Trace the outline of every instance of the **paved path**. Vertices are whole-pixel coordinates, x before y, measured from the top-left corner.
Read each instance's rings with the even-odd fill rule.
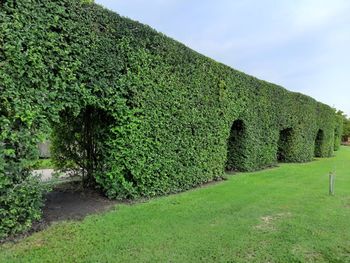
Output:
[[[39,175],[41,176],[41,180],[44,181],[48,181],[52,179],[53,177],[53,173],[56,171],[53,169],[41,169],[39,170],[34,170],[34,174]],[[61,178],[65,178],[69,177],[69,175],[64,173],[61,173],[63,174],[59,177]]]

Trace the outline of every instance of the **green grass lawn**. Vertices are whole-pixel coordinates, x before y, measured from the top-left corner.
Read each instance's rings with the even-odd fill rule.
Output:
[[[335,158],[323,159],[304,164],[284,164],[277,168],[251,173],[246,173],[230,176],[228,180],[217,184],[176,195],[160,198],[134,205],[118,205],[114,210],[104,214],[87,217],[84,221],[59,223],[16,244],[6,244],[0,247],[0,262],[350,262],[350,147],[342,147]],[[335,196],[328,196],[328,172],[336,168]]]

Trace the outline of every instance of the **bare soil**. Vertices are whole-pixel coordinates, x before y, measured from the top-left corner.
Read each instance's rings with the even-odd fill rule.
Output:
[[[43,211],[43,215],[41,220],[33,224],[32,228],[24,233],[8,237],[4,240],[0,240],[0,243],[9,242],[16,242],[34,233],[45,229],[53,223],[62,221],[73,220],[82,220],[88,215],[100,213],[107,211],[113,208],[117,204],[122,202],[109,199],[97,191],[92,189],[84,189],[79,181],[73,181],[60,184],[54,187],[54,189],[46,195],[46,199]]]
[[[118,202],[114,200],[110,200],[95,190],[91,189],[83,189],[80,182],[69,182],[71,183],[66,183],[56,186],[54,190],[50,192],[46,195],[46,201],[43,210],[43,221],[49,224],[53,222],[69,220],[82,220],[85,216],[106,211],[114,206]]]

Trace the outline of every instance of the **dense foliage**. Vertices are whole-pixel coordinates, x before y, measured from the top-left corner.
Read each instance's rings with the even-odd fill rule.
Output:
[[[146,26],[122,17],[89,1],[73,0],[52,1],[22,0],[1,0],[0,19],[0,184],[1,200],[0,237],[22,229],[40,214],[41,190],[37,181],[29,178],[32,164],[37,158],[37,142],[53,128],[54,148],[54,157],[59,164],[77,166],[83,169],[89,184],[97,184],[110,198],[130,198],[168,194],[185,190],[205,182],[220,179],[224,174],[224,170],[254,170],[275,164],[278,158],[286,162],[304,162],[312,160],[315,154],[321,157],[332,155],[335,142],[335,131],[339,125],[333,109],[301,94],[289,92],[281,87],[252,77],[209,59]],[[14,199],[12,194],[20,189],[22,196],[28,196],[29,204]],[[18,218],[19,211],[28,206],[32,207]]]
[[[340,134],[341,136],[342,141],[347,142],[349,140],[350,136],[350,118],[347,117],[343,112],[339,111],[338,112],[338,117],[342,123],[343,127],[342,131],[344,131]]]
[[[350,136],[350,119],[345,119],[344,122],[344,126],[343,139],[344,141],[349,140]]]

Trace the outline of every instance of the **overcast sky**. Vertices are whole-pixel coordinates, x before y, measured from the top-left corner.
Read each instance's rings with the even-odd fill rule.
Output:
[[[220,0],[213,1],[207,0],[94,0],[98,3],[122,15],[149,25],[159,31],[185,44],[195,50],[225,64],[249,74],[265,80],[279,84],[290,90],[300,92],[311,96],[350,115],[350,1],[346,0]]]

